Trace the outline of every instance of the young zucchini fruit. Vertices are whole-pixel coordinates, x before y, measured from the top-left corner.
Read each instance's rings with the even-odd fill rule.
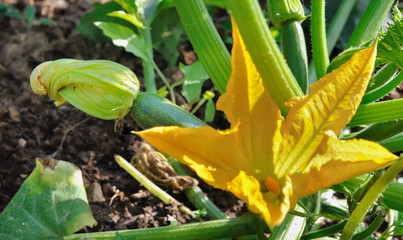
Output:
[[[162,126],[176,126],[192,128],[208,125],[193,115],[187,112],[176,105],[156,94],[147,92],[143,92],[138,94],[136,98],[133,102],[131,109],[131,114],[134,119],[138,124],[140,126],[145,129],[153,127]]]
[[[308,86],[308,64],[306,48],[305,40],[303,31],[301,25],[298,21],[292,20],[285,22],[282,26],[282,34],[283,48],[284,56],[287,61],[287,63],[296,79],[303,93],[306,94]]]

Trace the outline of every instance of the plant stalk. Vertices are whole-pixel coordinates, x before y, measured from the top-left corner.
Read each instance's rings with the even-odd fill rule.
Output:
[[[395,1],[393,0],[380,0],[382,1],[375,0],[370,2],[365,11],[359,22],[355,28],[346,47],[346,49],[354,47],[360,47],[363,43],[374,40],[378,35],[381,28],[383,22],[392,6]]]
[[[152,193],[156,196],[162,201],[167,204],[175,204],[179,205],[179,209],[189,215],[193,217],[194,213],[189,209],[181,203],[167,193],[152,182],[140,172],[135,168],[127,161],[119,155],[115,155],[115,159],[118,164],[124,169],[140,183]]]
[[[340,240],[348,240],[352,239],[354,233],[359,223],[365,215],[368,210],[371,206],[377,199],[379,195],[389,184],[403,169],[403,157],[400,157],[395,163],[388,168],[380,178],[376,180],[376,181],[364,196],[353,212],[346,225],[341,236]]]
[[[327,30],[327,43],[328,53],[332,52],[334,48],[336,43],[340,36],[342,31],[343,30],[353,8],[357,0],[343,0],[338,9]],[[309,62],[308,70],[309,74],[308,83],[313,84],[318,78],[316,77],[315,68],[313,61]]]
[[[403,99],[396,99],[398,100],[393,100],[361,105],[359,106],[356,113],[347,126],[353,126],[369,124],[380,122],[396,120],[403,118]]]
[[[191,203],[198,209],[205,210],[209,216],[213,218],[214,219],[224,219],[229,217],[223,213],[203,192],[198,186],[195,186],[191,188],[186,190],[185,189],[185,193]],[[181,164],[175,159],[171,157],[167,156],[171,165],[178,174],[188,176],[188,175],[184,168],[182,164]]]
[[[221,93],[225,92],[227,83],[229,79],[231,71],[230,54],[225,46],[214,25],[203,1],[204,0],[174,0],[178,14],[193,47],[197,55],[218,91]]]
[[[247,48],[261,76],[266,89],[270,92],[271,97],[275,100],[284,116],[288,114],[289,108],[284,105],[284,103],[294,96],[303,96],[303,93],[286,62],[271,33],[268,27],[260,6],[258,0],[244,0],[242,1],[227,1],[228,6],[237,25]]]
[[[145,86],[147,92],[157,92],[156,84],[155,79],[155,75],[154,68],[153,64],[148,61],[143,59],[142,63],[143,67],[144,80]],[[145,42],[147,46],[151,46],[146,50],[146,52],[148,59],[152,60],[153,58],[153,54],[151,34],[151,28],[146,26],[141,32],[143,36]]]
[[[325,16],[325,0],[312,0],[311,24],[312,24],[311,30],[312,32],[312,46],[313,58],[317,79],[319,79],[325,76],[327,67],[329,63],[328,51],[326,39]]]
[[[153,240],[168,239],[185,240],[189,239],[196,240],[200,240],[227,237],[236,237],[254,234],[256,233],[256,225],[259,220],[256,215],[250,215],[242,217],[218,220],[172,226],[169,226],[147,229],[126,230],[103,232],[79,234],[75,234],[64,237],[65,240],[82,239],[93,239],[97,240],[106,239],[114,239],[118,236],[124,239],[132,239]]]

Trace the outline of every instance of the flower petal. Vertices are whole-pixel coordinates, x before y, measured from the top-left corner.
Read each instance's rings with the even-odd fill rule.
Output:
[[[160,151],[167,154],[194,169],[200,177],[208,183],[218,188],[226,189],[226,183],[231,180],[243,169],[248,169],[248,162],[240,148],[236,147],[238,137],[236,132],[232,131],[218,131],[210,127],[191,128],[169,127],[159,127],[135,133],[143,138],[149,143]]]
[[[286,119],[286,129],[283,135],[283,140],[280,147],[280,156],[275,164],[276,168],[276,173],[279,177],[297,172],[304,168],[314,153],[324,137],[324,134],[328,129],[338,134],[341,130],[350,120],[358,107],[372,73],[376,54],[376,43],[370,47],[355,54],[349,61],[320,80],[311,86],[312,92],[305,97],[291,99],[289,103],[292,107]]]
[[[247,203],[249,210],[255,213],[260,214],[270,228],[277,226],[281,224],[290,208],[291,204],[295,204],[296,202],[291,203],[289,199],[292,193],[292,187],[290,178],[286,177],[284,185],[280,195],[280,200],[278,194],[273,194],[269,192],[263,193],[261,191],[261,185],[259,181],[252,176],[246,174],[245,172],[241,171],[232,181],[228,183],[228,190],[232,192],[236,196],[240,199],[244,200]]]
[[[367,172],[373,171],[386,166],[396,159],[396,156],[380,145],[374,142],[356,139],[345,141],[340,140],[330,131],[328,131],[325,138],[319,147],[317,153],[301,173],[300,172],[291,176],[294,188],[294,197],[298,198],[304,196],[314,193],[321,189],[326,188]]]
[[[274,194],[270,192],[264,193],[264,198],[267,204],[271,218],[271,222],[267,224],[270,226],[277,226],[281,224],[286,216],[289,210],[294,208],[296,204],[298,199],[292,196],[294,195],[293,191],[294,187],[290,178],[286,175],[281,184],[282,188],[280,194]]]
[[[250,162],[254,165],[253,169],[259,174],[264,172],[264,174],[273,173],[273,161],[275,153],[281,140],[280,128],[284,120],[277,105],[271,97],[264,87],[261,77],[244,43],[234,19],[232,19],[233,38],[234,42],[232,52],[232,71],[230,79],[227,86],[227,91],[220,98],[217,103],[217,109],[223,110],[232,126],[238,126],[240,134],[240,144],[248,156]],[[259,179],[265,179],[266,176],[260,175]],[[264,167],[265,170],[258,170]]]

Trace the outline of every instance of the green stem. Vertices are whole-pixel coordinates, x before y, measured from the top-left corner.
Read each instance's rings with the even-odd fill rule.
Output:
[[[388,209],[388,214],[389,218],[387,231],[384,232],[381,236],[381,237],[388,236],[386,239],[387,240],[392,240],[393,238],[393,233],[395,226],[394,228],[395,220],[395,215],[399,213],[398,212],[391,209]]]
[[[383,202],[389,209],[393,209],[400,212],[403,212],[403,203],[402,205],[403,199],[403,183],[397,182],[393,182],[388,185],[388,186],[382,194],[383,194]]]
[[[231,71],[230,55],[218,33],[214,25],[203,1],[201,0],[174,0],[177,11],[191,43],[203,66],[217,89],[221,93],[225,93],[226,87]]]
[[[198,186],[196,186],[186,190],[185,189],[185,193],[191,203],[198,209],[205,209],[208,215],[214,219],[224,219],[228,217],[206,196]],[[187,173],[181,164],[175,159],[171,157],[167,156],[171,165],[178,174],[187,176],[188,174]]]
[[[173,203],[179,205],[180,210],[193,217],[194,213],[193,212],[167,193],[152,182],[140,172],[135,168],[127,161],[119,155],[115,155],[115,158],[116,162],[132,176],[141,184],[162,201],[167,204],[169,204]]]
[[[156,84],[155,79],[155,74],[153,64],[143,59],[142,66],[143,64],[143,70],[145,87],[147,92],[157,92]],[[152,46],[151,32],[151,28],[148,26],[144,27],[141,32],[144,38],[144,39],[146,46]],[[153,59],[153,49],[154,48],[150,47],[146,50],[146,52],[148,59]]]
[[[394,136],[393,137],[380,141],[379,144],[380,144],[392,152],[396,152],[403,151],[403,133],[401,133]]]
[[[278,240],[299,239],[302,235],[306,225],[306,218],[298,216],[288,213],[282,224],[274,229],[270,235],[269,240]],[[295,209],[295,211],[304,211],[298,204]]]
[[[332,52],[334,48],[336,43],[340,36],[342,31],[343,30],[352,10],[354,5],[356,2],[356,0],[343,0],[338,9],[327,30],[327,43],[328,53]],[[309,64],[309,74],[309,78],[308,80],[309,84],[313,84],[318,78],[316,77],[315,68],[313,61],[312,60]]]
[[[197,111],[204,103],[208,101],[208,99],[204,97],[204,94],[203,97],[192,110],[190,113],[194,115]],[[209,91],[213,92],[215,89],[215,87],[212,87]]]
[[[333,226],[318,230],[318,231],[311,232],[302,237],[301,240],[307,240],[325,237],[333,235],[339,232],[343,229],[347,222],[347,220],[345,220],[341,222],[334,225]]]
[[[384,122],[372,124],[372,125],[357,133],[349,135],[348,138],[355,138],[366,139],[372,141],[377,141],[377,142],[382,140],[387,139],[400,133],[403,132],[403,119],[399,119],[401,120],[394,121]]]
[[[403,99],[393,100],[387,101],[368,104],[360,105],[356,113],[348,125],[349,126],[354,126],[374,123],[402,119],[403,117]]]
[[[156,71],[158,75],[164,83],[168,90],[170,94],[171,100],[175,105],[176,102],[173,87],[169,84],[168,80],[167,80],[162,72],[159,68],[154,61],[152,61],[152,65],[155,70]]]
[[[377,217],[372,222],[366,229],[358,233],[354,234],[354,237],[353,235],[352,240],[358,240],[367,239],[367,237],[368,237],[378,229],[385,219],[385,217],[381,214],[383,213],[379,213]]]
[[[339,38],[352,11],[357,1],[358,0],[343,0],[340,5],[329,26],[327,32],[327,43],[328,51],[330,54],[333,50]]]
[[[227,3],[238,26],[243,39],[256,67],[260,74],[266,88],[270,93],[271,97],[276,101],[283,115],[287,115],[289,108],[284,105],[284,103],[293,97],[303,95],[302,91],[294,77],[274,39],[268,27],[259,4],[258,0],[248,0],[238,1],[228,0]]]
[[[65,240],[82,239],[94,239],[98,240],[103,239],[115,239],[117,235],[125,239],[131,239],[154,240],[166,239],[187,240],[187,239],[198,240],[210,239],[224,237],[236,237],[254,234],[256,233],[256,225],[258,220],[256,216],[252,215],[242,217],[203,222],[197,223],[193,223],[173,226],[169,226],[147,229],[126,230],[103,232],[79,234],[75,234],[64,237]]]
[[[311,24],[312,24],[311,30],[312,32],[312,45],[313,59],[315,66],[316,73],[317,79],[319,79],[326,75],[326,70],[329,63],[328,50],[326,40],[325,15],[325,0],[312,0]]]
[[[384,96],[389,93],[397,87],[403,80],[403,72],[400,72],[398,75],[383,85],[377,88],[365,93],[361,102],[361,104],[365,104],[373,102]]]
[[[387,64],[380,69],[371,79],[369,83],[367,88],[367,92],[369,92],[373,90],[378,88],[383,85],[391,79],[396,73],[398,69],[398,68],[395,64],[389,63],[391,64]]]
[[[346,49],[353,47],[359,47],[363,43],[373,40],[377,37],[381,28],[382,24],[388,13],[392,5],[396,1],[392,0],[372,0],[369,4],[359,22],[355,28],[346,47]]]
[[[365,215],[367,211],[376,200],[378,196],[399,173],[403,170],[403,157],[400,157],[395,163],[388,168],[385,172],[372,186],[364,196],[353,212],[347,223],[341,236],[340,240],[350,240],[352,237],[359,223]]]

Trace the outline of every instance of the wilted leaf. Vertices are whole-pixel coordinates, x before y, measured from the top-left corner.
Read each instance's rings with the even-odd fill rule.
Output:
[[[8,205],[0,216],[0,239],[60,239],[81,229],[86,226],[94,226],[96,222],[91,213],[86,197],[81,172],[76,166],[68,162],[51,159],[36,159],[37,166],[23,184],[20,189]]]

